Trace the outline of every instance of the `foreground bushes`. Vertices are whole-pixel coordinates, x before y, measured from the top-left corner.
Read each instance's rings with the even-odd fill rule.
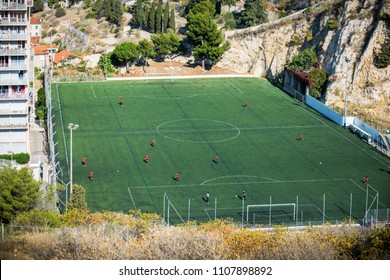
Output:
[[[390,259],[390,225],[363,230],[346,226],[337,228],[329,226],[318,228],[310,227],[303,231],[290,230],[281,227],[271,231],[246,229],[242,229],[236,226],[229,221],[219,220],[197,226],[191,223],[175,227],[166,227],[161,225],[161,220],[155,214],[145,214],[135,211],[127,215],[110,212],[98,213],[90,213],[86,211],[73,211],[60,218],[61,228],[43,230],[40,227],[39,232],[10,234],[0,246],[0,259],[84,259],[88,260],[133,259],[163,260],[178,259],[186,260],[209,259],[314,259],[327,260],[350,259]],[[31,219],[32,224],[36,224],[40,219]],[[56,218],[51,217],[48,220],[57,222]],[[47,218],[42,221],[48,225]],[[23,218],[28,221],[28,215]]]

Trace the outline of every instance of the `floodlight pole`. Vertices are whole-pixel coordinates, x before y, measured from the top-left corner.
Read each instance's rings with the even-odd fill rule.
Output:
[[[72,131],[77,129],[80,126],[77,124],[69,123],[68,128],[69,130],[70,128],[70,165],[69,169],[70,173],[70,195],[72,194],[73,180],[73,173],[72,156],[73,153],[72,148]]]
[[[344,127],[348,126],[347,125],[347,106],[348,86],[348,64],[350,61],[350,59],[346,57],[344,57],[344,58],[346,62],[346,85],[345,92],[344,109]]]
[[[353,196],[351,192],[350,194],[350,212],[349,223],[351,226],[352,216],[352,202]]]

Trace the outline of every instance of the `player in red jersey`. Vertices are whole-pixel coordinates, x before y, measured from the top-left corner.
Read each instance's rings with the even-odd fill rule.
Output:
[[[119,101],[119,105],[121,105],[122,107],[123,103],[123,98],[121,97]]]
[[[85,155],[82,161],[82,163],[85,167],[87,164],[87,159]]]
[[[92,170],[89,175],[89,180],[92,181],[94,180],[94,176]]]
[[[179,174],[177,172],[175,175],[175,180],[178,181],[179,181]]]
[[[149,155],[147,155],[149,154],[145,155],[145,158],[144,160],[147,164],[149,161]]]

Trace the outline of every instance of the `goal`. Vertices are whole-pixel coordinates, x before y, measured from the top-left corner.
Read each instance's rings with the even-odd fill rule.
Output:
[[[296,203],[283,203],[281,204],[269,204],[251,205],[247,205],[247,218],[246,216],[247,222],[251,214],[255,213],[259,214],[263,213],[271,218],[273,214],[273,210],[273,209],[277,208],[279,214],[277,215],[281,215],[280,212],[285,214],[281,214],[290,217],[290,219],[295,220],[296,218]],[[274,213],[275,216],[277,214],[275,213]]]
[[[145,73],[144,75],[146,84],[153,80],[166,80],[173,83],[173,73],[159,73],[153,72],[155,73]]]

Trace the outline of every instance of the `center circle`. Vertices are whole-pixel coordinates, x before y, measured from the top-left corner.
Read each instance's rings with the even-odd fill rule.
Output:
[[[240,129],[232,124],[230,123],[216,120],[200,119],[179,119],[165,122],[159,125],[156,129],[158,134],[168,139],[176,141],[194,143],[212,143],[228,141],[234,139],[240,135]]]

